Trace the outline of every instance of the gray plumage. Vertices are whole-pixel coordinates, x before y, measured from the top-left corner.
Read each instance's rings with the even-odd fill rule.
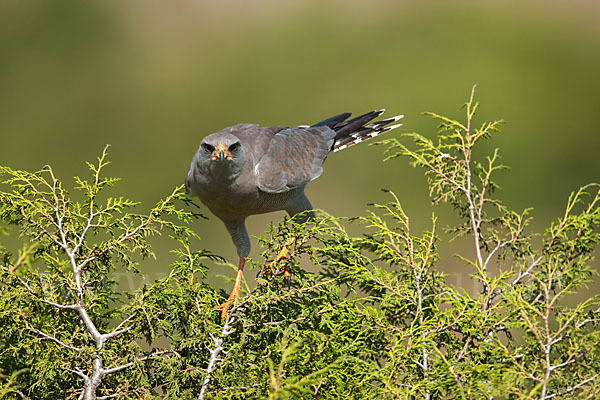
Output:
[[[193,158],[185,182],[186,188],[189,194],[197,197],[209,208],[211,212],[223,221],[236,247],[239,257],[244,258],[250,253],[250,243],[244,220],[251,215],[284,210],[291,216],[313,209],[303,190],[307,183],[319,177],[323,171],[322,165],[329,153],[344,149],[402,125],[389,125],[404,117],[400,116],[374,122],[370,122],[385,112],[379,109],[347,121],[349,113],[340,114],[308,127],[260,127],[255,124],[241,124],[229,127],[205,137]],[[311,218],[311,212],[303,214],[303,219]]]

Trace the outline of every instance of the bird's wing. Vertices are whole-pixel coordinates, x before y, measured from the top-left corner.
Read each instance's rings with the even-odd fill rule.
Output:
[[[274,135],[287,128],[278,126],[262,127],[256,124],[239,124],[224,129],[220,132],[229,133],[239,138],[242,143],[248,152],[252,153],[252,159],[258,162],[260,159],[266,152]]]
[[[301,127],[284,129],[275,134],[270,141],[268,148],[255,167],[258,189],[268,193],[281,193],[303,185],[317,178],[322,172],[322,164],[333,146],[335,132],[327,126],[301,128]]]

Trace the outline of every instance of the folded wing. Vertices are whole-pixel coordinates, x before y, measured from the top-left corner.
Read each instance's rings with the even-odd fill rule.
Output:
[[[257,184],[260,190],[269,193],[281,193],[304,185],[320,176],[322,172],[322,165],[333,146],[335,134],[333,130],[326,126],[317,126],[313,127],[300,127],[284,129],[273,136],[265,153],[255,167],[255,171],[257,178]]]

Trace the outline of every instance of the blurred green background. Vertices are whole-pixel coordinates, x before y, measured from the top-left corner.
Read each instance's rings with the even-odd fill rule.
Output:
[[[294,125],[312,123],[343,111],[358,113],[385,106],[389,115],[405,114],[404,126],[391,135],[414,131],[433,137],[437,124],[419,112],[433,111],[459,119],[472,84],[478,84],[477,97],[482,105],[478,120],[504,119],[503,132],[485,146],[501,148],[502,161],[512,169],[497,176],[502,189],[497,195],[516,210],[534,206],[534,229],[542,230],[562,212],[569,193],[584,184],[600,180],[600,3],[596,1],[294,1],[20,1],[0,0],[0,164],[34,171],[49,163],[64,180],[87,173],[84,161],[96,159],[106,143],[111,144],[109,174],[123,178],[114,192],[142,202],[142,213],[182,182],[202,137],[229,125],[249,121],[266,125]],[[368,202],[385,202],[389,197],[378,189],[387,188],[397,192],[418,231],[428,228],[432,211],[422,171],[413,169],[404,159],[383,164],[381,147],[361,145],[329,157],[324,174],[307,189],[313,205],[339,217],[363,214]],[[221,222],[213,218],[194,225],[204,240],[199,244],[235,262],[235,250]],[[143,262],[145,276],[150,280],[165,273],[170,243],[158,240],[159,262]],[[284,213],[250,218],[249,231],[256,236],[265,230],[270,220],[279,221]],[[468,281],[457,262],[441,266],[459,283]],[[449,207],[435,207],[441,227],[454,221]],[[442,254],[457,252],[456,245],[442,245]],[[259,255],[256,241],[251,256]]]

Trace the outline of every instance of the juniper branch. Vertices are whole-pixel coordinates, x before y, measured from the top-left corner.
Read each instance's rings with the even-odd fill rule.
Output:
[[[216,367],[220,355],[223,351],[223,345],[226,338],[236,331],[231,327],[237,318],[235,312],[239,310],[239,306],[238,306],[231,309],[222,329],[219,337],[215,337],[211,335],[214,347],[209,352],[210,356],[205,375],[198,398],[198,400],[203,400],[212,378],[212,374]]]

